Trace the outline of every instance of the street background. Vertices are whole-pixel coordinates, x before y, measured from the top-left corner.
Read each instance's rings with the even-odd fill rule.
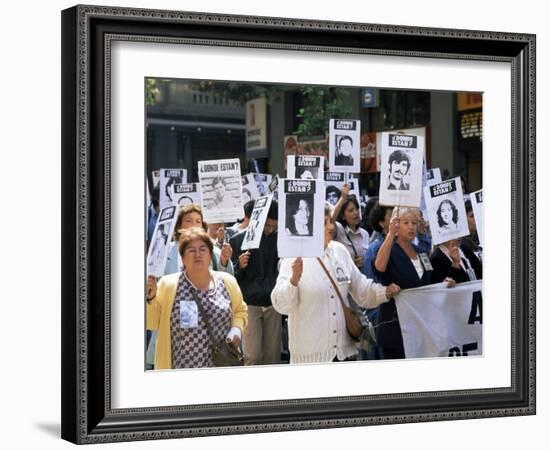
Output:
[[[2,99],[2,191],[5,195],[1,231],[5,241],[2,283],[3,303],[1,397],[2,431],[0,439],[3,448],[26,448],[59,449],[73,446],[60,439],[60,220],[61,213],[60,161],[60,62],[61,46],[60,11],[75,4],[69,1],[54,0],[50,2],[12,2],[3,7],[4,22],[1,29],[2,69],[1,73]],[[550,312],[544,289],[540,289],[538,299],[538,356],[538,416],[322,430],[117,444],[121,448],[182,448],[190,449],[221,448],[225,449],[294,448],[306,445],[311,448],[335,448],[342,445],[381,449],[406,447],[414,449],[436,449],[539,448],[545,424],[550,423],[550,396],[547,381],[549,356],[544,347],[550,338],[550,328],[543,326]],[[285,0],[270,3],[240,0],[230,2],[190,0],[180,1],[111,0],[97,3],[105,5],[333,20],[479,30],[488,30],[537,34],[537,123],[549,124],[549,67],[550,33],[542,4],[535,1],[489,3],[467,0],[445,4],[445,9],[437,1],[347,2],[344,8],[334,2],[300,2]],[[547,209],[541,200],[548,194],[547,183],[538,182],[538,284],[543,287],[543,278],[549,271],[549,262],[545,255],[549,248],[545,237]],[[548,176],[544,171],[550,161],[542,133],[538,134],[538,179]],[[9,223],[18,218],[16,227]]]

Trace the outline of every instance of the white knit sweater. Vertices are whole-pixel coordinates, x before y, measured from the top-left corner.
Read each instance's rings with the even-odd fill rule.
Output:
[[[331,283],[316,258],[303,258],[303,274],[297,286],[293,286],[289,281],[292,274],[291,266],[295,258],[282,258],[277,284],[271,294],[273,306],[279,313],[288,315],[290,363],[331,362],[335,356],[342,360],[356,353],[356,347],[346,331],[344,315],[339,299]],[[340,243],[331,241],[325,250],[323,262],[332,275],[346,304],[348,290],[357,303],[364,307],[373,308],[386,301],[385,287],[368,279],[358,270],[345,247]]]

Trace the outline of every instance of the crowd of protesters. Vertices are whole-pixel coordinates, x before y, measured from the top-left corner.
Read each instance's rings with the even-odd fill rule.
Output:
[[[403,342],[394,296],[402,290],[443,282],[450,288],[459,283],[482,278],[482,250],[479,244],[471,203],[465,200],[470,235],[432,246],[429,225],[418,208],[385,206],[372,199],[362,206],[345,183],[336,196],[333,189],[327,191],[324,215],[324,255],[319,258],[279,258],[277,252],[278,204],[272,200],[258,249],[240,250],[255,202],[249,200],[244,206],[244,217],[232,226],[204,223],[201,206],[193,204],[180,208],[163,277],[147,277],[147,369],[158,369],[212,366],[211,331],[218,342],[225,340],[242,351],[246,365],[320,362],[405,358]],[[347,331],[342,303],[355,309],[363,325],[363,334],[353,339]],[[151,239],[159,206],[149,211],[148,235]],[[201,318],[202,314],[209,314],[212,331]],[[200,301],[200,309],[193,305]]]

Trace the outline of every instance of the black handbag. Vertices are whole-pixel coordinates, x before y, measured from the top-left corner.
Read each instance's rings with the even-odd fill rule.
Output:
[[[225,367],[244,366],[244,359],[242,349],[236,348],[224,339],[221,344],[217,344],[215,341],[209,320],[201,303],[197,298],[196,291],[192,289],[193,298],[198,307],[206,325],[207,332],[209,336],[212,351],[213,365],[216,367]]]

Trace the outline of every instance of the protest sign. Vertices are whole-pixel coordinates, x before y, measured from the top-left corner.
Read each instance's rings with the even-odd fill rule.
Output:
[[[324,247],[324,181],[318,180],[280,179],[279,185],[278,242],[278,253],[280,257],[293,257],[297,256],[308,257],[322,256]]]
[[[424,139],[419,136],[382,132],[380,190],[379,194],[380,204],[390,206],[403,206],[420,207],[421,196],[424,147]]]
[[[254,178],[256,182],[259,191],[261,196],[267,195],[269,192],[269,186],[272,180],[272,175],[270,174],[256,172],[255,174],[254,172]]]
[[[244,206],[247,202],[251,200],[255,200],[260,197],[260,193],[258,187],[254,178],[254,174],[250,173],[241,177],[242,189],[242,201]]]
[[[484,225],[483,202],[483,190],[470,193],[470,197],[475,220],[478,237],[480,245],[483,246],[484,238]]]
[[[323,179],[324,167],[324,157],[320,156],[290,155],[287,159],[287,178],[292,179]]]
[[[217,223],[234,222],[243,217],[244,213],[242,203],[242,190],[240,168],[240,163],[239,159],[219,159],[221,160],[198,161],[198,174],[202,200],[203,212],[203,217],[206,222],[211,223]]]
[[[325,199],[333,206],[335,206],[341,194],[342,187],[345,182],[345,173],[341,172],[325,172],[324,176],[325,182]],[[348,179],[349,191],[349,196],[355,196],[357,202],[361,205],[362,201],[361,201],[359,185],[359,180],[355,178],[350,174]],[[359,214],[361,218],[361,208],[359,208]]]
[[[440,170],[439,168],[433,168],[431,169],[426,170],[426,183],[428,186],[442,182]]]
[[[152,176],[153,188],[158,187],[159,187],[160,179],[160,170],[156,170],[152,171]]]
[[[338,119],[330,119],[329,124],[329,165],[330,171],[360,173],[360,168],[361,145],[360,138],[360,120]]]
[[[482,355],[482,280],[460,283],[452,288],[448,288],[445,282],[418,288],[404,290],[395,297],[395,302],[403,339],[406,358],[445,357]]]
[[[173,200],[172,196],[173,192],[173,184],[185,184],[187,181],[187,171],[184,169],[160,169],[160,177],[159,200],[159,204],[160,208],[167,207],[173,205]]]
[[[152,239],[149,246],[147,257],[147,274],[159,277],[163,275],[166,263],[168,247],[171,241],[177,216],[177,206],[169,206],[160,210],[159,217],[154,230]]]
[[[424,193],[432,237],[432,243],[435,245],[470,234],[469,233],[466,214],[461,185],[459,176],[434,185],[424,187]]]
[[[279,178],[280,178],[278,174],[276,174],[273,178],[268,187],[268,191],[271,193],[275,193],[277,191],[279,182]]]
[[[173,204],[180,207],[188,205],[194,203],[199,205],[202,203],[201,200],[200,190],[198,184],[199,183],[190,183],[186,184],[173,184]]]
[[[273,196],[271,195],[261,197],[256,200],[251,214],[249,224],[246,229],[245,235],[241,247],[242,250],[259,248],[263,231]]]

